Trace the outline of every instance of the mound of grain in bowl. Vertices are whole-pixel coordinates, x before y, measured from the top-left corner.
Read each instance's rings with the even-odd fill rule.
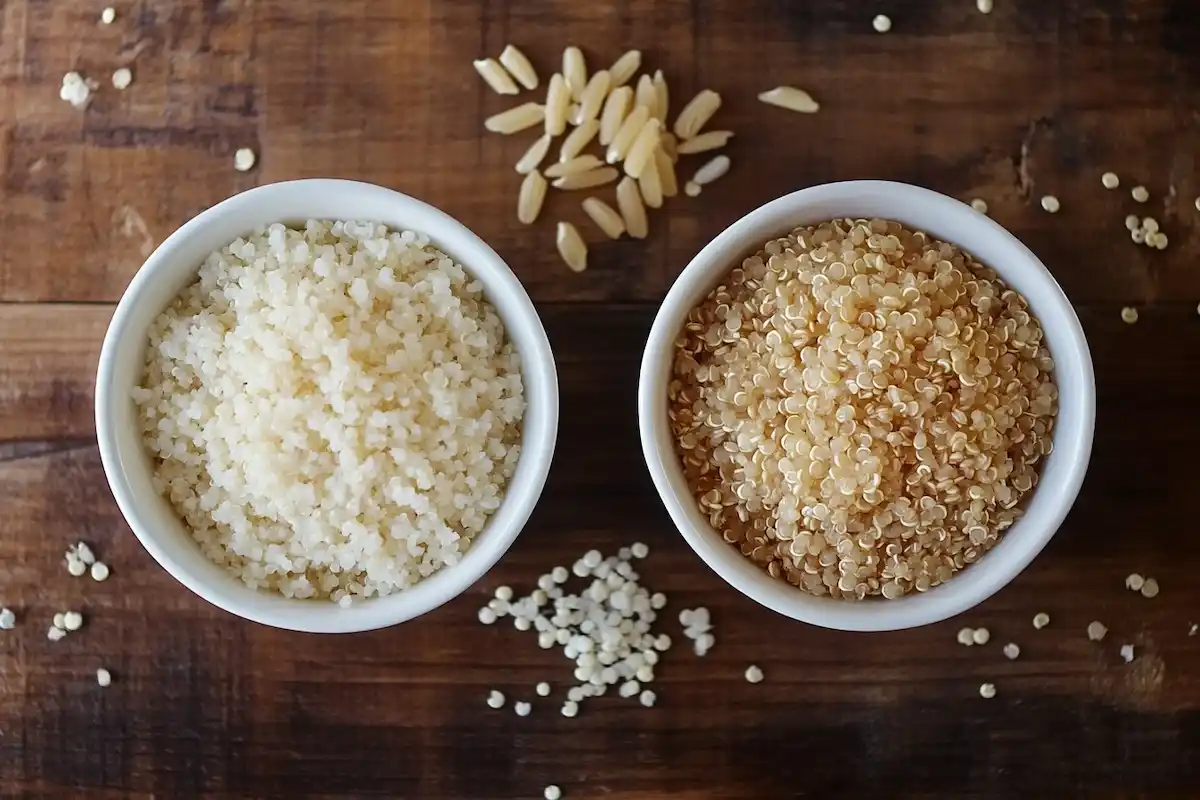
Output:
[[[518,460],[524,401],[519,359],[479,282],[419,233],[392,231],[373,223],[309,221],[302,231],[275,224],[208,256],[194,282],[152,323],[145,378],[135,393],[146,445],[156,460],[155,484],[186,522],[206,555],[250,586],[297,598],[331,598],[346,606],[354,599],[397,592],[460,560],[499,503]]]
[[[1050,452],[1057,397],[1051,358],[1025,300],[965,252],[889,221],[846,219],[795,230],[744,261],[690,313],[677,343],[669,394],[669,416],[684,471],[701,510],[724,539],[771,574],[813,594],[847,599],[892,598],[938,585],[981,557],[1019,516],[1021,501],[1036,485],[1038,461]]]

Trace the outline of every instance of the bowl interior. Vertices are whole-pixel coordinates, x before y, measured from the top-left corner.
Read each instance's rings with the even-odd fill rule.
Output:
[[[790,194],[757,209],[724,231],[698,254],[674,283],[654,322],[644,356],[639,385],[639,414],[643,449],[651,475],[677,527],[702,558],[736,589],[782,614],[811,623],[844,630],[891,630],[938,622],[978,604],[1015,577],[1047,543],[1066,515],[1080,488],[1090,454],[1095,414],[1094,376],[1088,347],[1074,310],[1051,274],[1032,252],[994,221],[950,197],[909,185],[878,181],[856,181],[815,187]],[[673,343],[687,314],[733,267],[768,241],[800,226],[844,217],[892,219],[961,247],[996,272],[1026,299],[1041,324],[1054,362],[1060,400],[1052,453],[1044,462],[1038,486],[1025,505],[1025,514],[985,556],[949,581],[929,591],[888,601],[851,602],[813,596],[765,574],[722,539],[696,507],[675,453],[667,416],[666,388],[672,363]]]
[[[122,512],[145,547],[174,576],[199,595],[234,614],[277,627],[316,632],[340,632],[371,629],[404,621],[448,601],[484,574],[507,549],[527,519],[544,485],[555,442],[558,412],[557,381],[550,346],[536,311],[517,278],[494,251],[457,221],[424,203],[379,186],[339,180],[309,180],[267,185],[230,198],[183,225],[153,253],[134,278],[118,306],[105,339],[97,381],[97,428],[104,468]],[[167,501],[151,486],[152,462],[143,445],[131,391],[143,374],[149,324],[196,275],[202,261],[212,252],[259,227],[276,222],[300,223],[312,218],[372,220],[394,228],[419,230],[480,280],[520,355],[527,407],[522,434],[522,454],[501,505],[458,565],[443,569],[405,592],[358,602],[346,610],[327,600],[297,600],[251,589],[206,558]]]

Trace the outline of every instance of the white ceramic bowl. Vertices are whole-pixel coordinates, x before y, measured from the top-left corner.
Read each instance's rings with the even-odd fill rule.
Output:
[[[792,193],[754,210],[720,234],[693,259],[673,285],[654,320],[641,366],[638,403],[642,450],[654,482],[674,522],[688,543],[712,569],[743,594],[786,616],[829,628],[858,631],[896,630],[936,622],[965,611],[991,596],[1024,569],[1049,541],[1069,511],[1082,484],[1092,445],[1095,414],[1095,384],[1089,350],[1078,318],[1058,284],[1036,256],[996,222],[953,199],[922,188],[883,181],[856,181],[819,186]],[[675,452],[667,418],[667,388],[674,342],[688,312],[737,264],[768,241],[797,227],[843,217],[892,219],[964,248],[1025,296],[1042,326],[1055,364],[1060,403],[1052,454],[1045,462],[1038,487],[1027,504],[1026,513],[985,556],[947,582],[927,592],[890,600],[848,601],[815,597],[767,575],[722,539],[696,507]]]
[[[312,632],[352,632],[397,624],[431,610],[455,597],[483,575],[508,549],[527,520],[545,484],[556,440],[558,417],[558,386],[551,348],[537,312],[515,275],[498,255],[467,228],[444,213],[416,199],[382,187],[352,181],[319,179],[269,184],[229,198],[184,224],[154,251],[130,283],[115,312],[103,343],[96,386],[96,423],[102,461],[111,489],[126,520],[146,549],[175,578],[204,599],[238,616],[275,627]],[[131,393],[144,367],[148,325],[195,276],[205,256],[254,229],[275,222],[301,223],[311,218],[369,220],[422,232],[482,282],[487,298],[495,306],[520,354],[527,403],[520,461],[500,507],[458,565],[440,571],[405,592],[362,601],[345,610],[331,601],[289,599],[277,594],[251,589],[208,560],[167,502],[152,489],[152,462],[143,446]]]

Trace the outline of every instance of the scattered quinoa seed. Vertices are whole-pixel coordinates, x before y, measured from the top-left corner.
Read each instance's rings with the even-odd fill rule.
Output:
[[[747,682],[754,684],[760,683],[764,678],[764,672],[756,665],[750,665],[745,671],[744,676]]]
[[[7,607],[0,609],[0,630],[10,630],[15,627],[16,619],[15,613]]]
[[[1018,645],[1010,642],[1003,647],[1003,654],[1010,660],[1014,660],[1018,658],[1020,654],[1020,649]]]
[[[1197,197],[1194,203],[1195,208],[1199,211],[1200,211],[1200,197]]]
[[[54,627],[64,630],[66,629],[65,616],[64,612],[56,612],[51,620]]]
[[[1136,573],[1132,573],[1126,577],[1125,582],[1126,588],[1133,591],[1141,591],[1145,581],[1142,575]]]
[[[487,705],[494,709],[498,709],[502,708],[505,702],[505,698],[503,694],[496,690],[492,690],[487,697]]]
[[[1128,324],[1133,324],[1137,322],[1139,317],[1139,313],[1137,309],[1133,307],[1123,307],[1120,313],[1121,319]]]
[[[1140,227],[1140,221],[1137,215],[1130,214],[1125,219],[1125,225],[1128,231],[1132,232],[1137,231]]]
[[[123,67],[115,70],[111,77],[112,85],[118,90],[123,90],[129,87],[132,82],[132,73],[130,69]]]
[[[971,646],[974,644],[974,630],[968,627],[964,627],[958,631],[957,637],[957,641],[960,645]]]
[[[112,681],[111,673],[106,668],[98,668],[96,672],[96,677],[98,685],[102,687],[108,687]]]
[[[110,568],[104,563],[98,561],[91,566],[90,574],[93,579],[98,582],[104,582],[110,575]]]
[[[879,33],[886,33],[890,31],[892,27],[892,20],[886,15],[881,14],[874,17],[872,24],[873,29]]]
[[[110,25],[115,21],[116,15],[116,10],[112,7],[107,7],[102,10],[100,17],[101,24]]]
[[[1135,654],[1134,651],[1134,646],[1131,644],[1124,644],[1120,649],[1120,655],[1125,662],[1126,663],[1131,663],[1134,659]]]
[[[513,591],[510,586],[502,585],[495,590],[494,594],[494,598],[505,602],[511,601],[513,595]]]
[[[689,197],[696,197],[700,195],[702,191],[701,185],[693,181],[688,181],[684,187],[684,193]]]
[[[489,607],[485,606],[478,610],[478,618],[481,623],[485,625],[493,625],[497,620],[497,613]]]
[[[1107,189],[1115,189],[1119,187],[1120,183],[1119,176],[1115,173],[1110,171],[1103,174],[1101,178],[1102,185]]]
[[[979,692],[980,696],[986,699],[994,698],[996,694],[996,689],[993,683],[982,683],[979,688]]]
[[[1188,636],[1195,636],[1200,629],[1200,624],[1195,624],[1195,623],[1191,625],[1189,631]]]
[[[81,613],[74,611],[68,611],[63,614],[64,629],[71,632],[79,630],[82,626],[84,621]]]
[[[77,577],[84,575],[88,570],[88,566],[82,561],[78,559],[73,559],[67,561],[67,569],[70,575]]]
[[[990,633],[988,629],[984,628],[978,628],[973,631],[972,638],[975,645],[986,645],[990,639]]]
[[[981,198],[974,198],[969,202],[972,208],[979,213],[984,214],[988,214],[988,205],[986,201]]]
[[[641,542],[635,542],[631,547],[631,553],[634,559],[645,559],[649,554],[649,549],[647,545]]]
[[[656,699],[656,694],[651,690],[643,690],[639,696],[639,701],[641,705],[648,708],[654,706]]]
[[[67,635],[65,630],[56,626],[51,626],[47,632],[47,638],[53,642],[59,641]]]
[[[976,0],[976,7],[979,12],[983,14],[989,14],[992,12],[994,5],[994,0]]]
[[[1134,187],[1131,191],[1131,196],[1133,200],[1139,203],[1146,203],[1149,199],[1149,191],[1143,186],[1139,185]]]
[[[572,718],[576,716],[578,712],[578,702],[568,700],[563,705],[561,711],[562,716]]]
[[[535,690],[537,695],[543,697],[549,696],[551,692],[551,685],[547,682],[540,682],[536,685]]]
[[[520,701],[514,704],[514,710],[518,717],[526,717],[530,715],[532,708],[530,703],[522,701]]]
[[[1140,590],[1143,597],[1152,598],[1159,594],[1159,586],[1155,578],[1147,578]]]
[[[248,171],[254,167],[257,159],[256,153],[251,148],[239,148],[234,155],[234,166],[237,171],[242,172]]]
[[[1089,640],[1098,642],[1104,639],[1108,631],[1107,627],[1099,621],[1092,621],[1087,627],[1087,633]]]
[[[1050,622],[1050,616],[1044,612],[1039,612],[1034,616],[1032,624],[1035,629],[1040,630],[1046,627]]]
[[[551,785],[546,786],[543,792],[543,796],[545,800],[560,800],[562,796],[562,790],[556,785],[551,784]]]
[[[1057,213],[1061,207],[1060,201],[1053,195],[1047,195],[1042,197],[1041,201],[1041,205],[1044,210],[1050,213]]]

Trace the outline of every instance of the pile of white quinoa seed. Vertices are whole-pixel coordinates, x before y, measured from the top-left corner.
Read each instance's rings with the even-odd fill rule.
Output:
[[[725,539],[769,573],[811,593],[851,600],[880,595],[889,599],[936,586],[981,557],[1020,515],[1020,502],[1036,486],[1038,462],[1050,452],[1057,397],[1052,360],[1024,299],[968,254],[892,221],[844,219],[797,229],[748,258],[690,314],[679,337],[669,389],[669,415],[681,463],[702,512]]]
[[[144,382],[134,393],[147,448],[156,460],[155,485],[181,516],[207,556],[249,585],[297,598],[330,598],[340,603],[400,591],[460,560],[498,506],[518,461],[521,424],[525,408],[519,359],[479,282],[419,233],[391,231],[375,223],[310,221],[299,231],[275,224],[209,255],[194,282],[152,323]]]

